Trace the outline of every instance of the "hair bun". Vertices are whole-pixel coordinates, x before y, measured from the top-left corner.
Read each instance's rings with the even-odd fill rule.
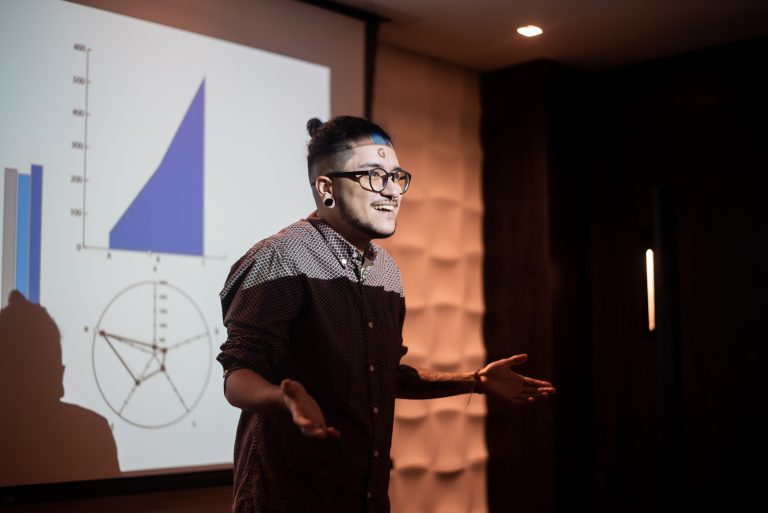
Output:
[[[310,136],[310,137],[314,137],[318,129],[324,123],[320,119],[316,118],[311,118],[307,123],[307,130]]]

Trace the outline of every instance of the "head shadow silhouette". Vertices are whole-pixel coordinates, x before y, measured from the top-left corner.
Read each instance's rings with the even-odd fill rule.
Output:
[[[29,302],[17,291],[12,291],[7,306],[0,311],[0,412],[0,486],[98,479],[120,476],[120,472],[115,441],[106,419],[87,409],[60,401],[64,394],[62,354],[58,327],[43,307]]]

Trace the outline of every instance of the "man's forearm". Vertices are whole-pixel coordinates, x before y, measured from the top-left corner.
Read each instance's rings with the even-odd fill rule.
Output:
[[[401,365],[399,370],[397,386],[397,397],[405,399],[427,399],[459,395],[472,392],[475,385],[475,372],[456,373],[452,372],[443,372]]]
[[[270,383],[259,374],[248,369],[238,369],[228,375],[225,384],[225,396],[229,403],[238,408],[255,413],[264,413],[286,408],[281,388]]]

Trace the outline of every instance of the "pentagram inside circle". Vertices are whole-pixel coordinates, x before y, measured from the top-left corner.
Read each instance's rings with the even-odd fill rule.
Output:
[[[212,366],[212,349],[210,333],[201,311],[192,299],[180,289],[164,281],[147,281],[131,285],[116,295],[105,308],[94,330],[92,354],[94,374],[99,391],[110,408],[125,421],[138,427],[157,428],[169,426],[187,416],[199,402],[207,386]]]

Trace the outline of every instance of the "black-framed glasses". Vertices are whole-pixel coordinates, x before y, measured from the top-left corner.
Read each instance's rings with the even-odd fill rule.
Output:
[[[400,169],[390,172],[378,167],[365,170],[353,171],[335,171],[323,174],[324,176],[333,177],[345,177],[354,178],[367,175],[369,180],[370,189],[375,192],[380,192],[385,189],[390,180],[401,188],[403,194],[408,190],[411,181],[412,175],[407,171]]]

